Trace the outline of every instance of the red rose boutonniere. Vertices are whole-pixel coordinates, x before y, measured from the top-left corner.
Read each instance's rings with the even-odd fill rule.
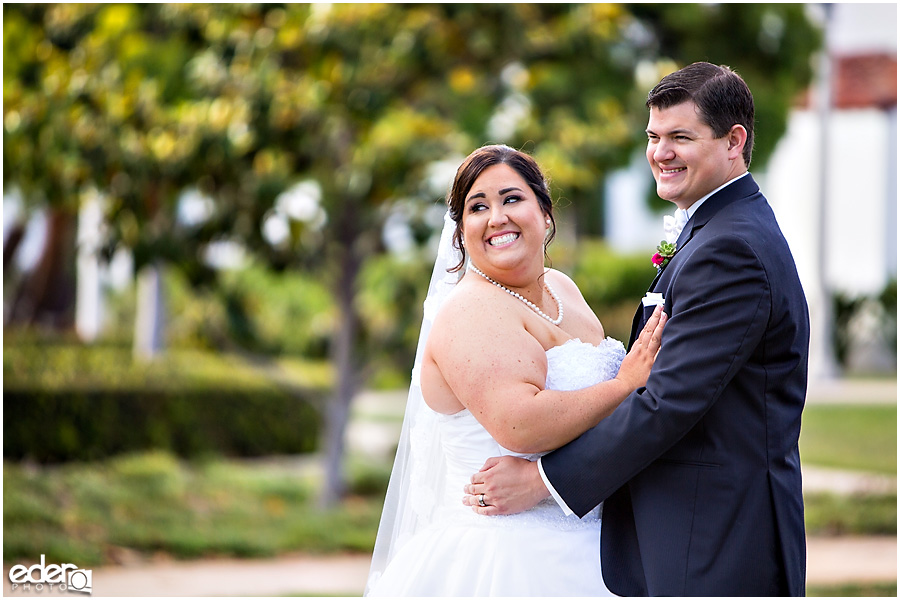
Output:
[[[651,260],[653,265],[660,271],[667,265],[676,252],[676,244],[665,241],[661,241],[657,248],[657,252],[653,255]]]

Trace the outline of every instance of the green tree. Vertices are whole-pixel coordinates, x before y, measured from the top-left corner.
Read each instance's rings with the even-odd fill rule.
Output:
[[[4,299],[10,303],[5,316],[8,321],[30,323],[38,320],[62,327],[70,325],[72,320],[71,305],[74,295],[75,216],[79,194],[92,175],[91,148],[82,146],[71,133],[82,112],[71,91],[84,81],[74,77],[62,47],[69,43],[66,32],[56,25],[45,30],[34,26],[33,19],[49,14],[80,23],[84,12],[76,5],[55,9],[44,6],[26,6],[10,11],[4,5],[4,145],[3,152],[4,188],[7,193],[14,186],[26,201],[26,210],[21,220],[15,224],[4,248],[4,281],[24,231],[25,222],[35,205],[47,205],[47,246],[33,272],[20,283],[12,296]]]
[[[339,375],[327,418],[325,503],[343,493],[343,436],[351,400],[360,385],[364,350],[358,296],[362,263],[382,251],[381,231],[389,207],[401,198],[427,205],[437,196],[426,184],[431,165],[450,156],[460,157],[485,142],[503,142],[532,151],[571,204],[582,232],[598,232],[603,175],[627,162],[644,140],[646,91],[665,73],[696,59],[729,64],[746,76],[759,101],[761,126],[755,163],[770,152],[791,101],[810,79],[809,56],[819,42],[800,5],[438,4],[293,4],[115,5],[4,5],[4,183],[20,185],[29,202],[47,201],[71,211],[85,185],[95,184],[109,195],[110,246],[128,245],[140,266],[167,263],[184,270],[197,285],[211,280],[214,274],[203,262],[203,252],[217,240],[235,240],[276,270],[307,268],[329,282],[339,314],[329,352]],[[207,220],[187,225],[176,218],[179,193],[194,186],[215,201]]]

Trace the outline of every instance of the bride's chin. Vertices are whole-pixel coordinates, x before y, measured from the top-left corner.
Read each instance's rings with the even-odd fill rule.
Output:
[[[527,271],[526,266],[526,261],[519,260],[507,261],[495,261],[483,261],[481,262],[473,261],[475,265],[479,267],[484,274],[498,282],[507,285],[516,285],[506,282],[512,274],[521,274]]]

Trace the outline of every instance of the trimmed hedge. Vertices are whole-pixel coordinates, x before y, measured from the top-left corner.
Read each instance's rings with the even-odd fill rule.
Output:
[[[133,362],[129,348],[112,345],[83,345],[74,340],[46,339],[20,332],[4,332],[4,458],[52,462],[98,459],[127,452],[162,449],[183,457],[207,455],[248,456],[316,451],[321,425],[320,407],[332,376],[315,363],[283,359],[249,359],[236,355],[175,348],[151,363]]]
[[[4,393],[4,458],[16,460],[26,458],[44,463],[74,460],[95,460],[118,454],[153,449],[163,449],[183,457],[195,457],[213,454],[229,456],[254,456],[313,452],[317,447],[321,418],[309,403],[275,390],[233,390],[211,389],[204,392],[180,393],[142,392],[96,392],[8,391]]]

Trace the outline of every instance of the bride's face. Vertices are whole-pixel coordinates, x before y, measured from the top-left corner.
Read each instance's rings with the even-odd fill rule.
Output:
[[[515,280],[525,275],[536,266],[543,268],[543,243],[549,226],[537,198],[521,175],[513,168],[505,164],[498,164],[485,169],[474,182],[465,199],[462,222],[465,247],[474,265],[495,279],[506,279],[510,285],[517,285]]]

